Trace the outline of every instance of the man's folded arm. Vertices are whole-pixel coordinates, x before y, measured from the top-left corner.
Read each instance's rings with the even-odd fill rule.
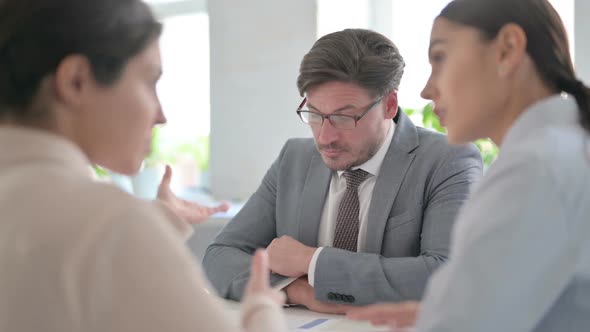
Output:
[[[361,305],[385,301],[419,300],[423,295],[428,279],[435,270],[446,261],[449,254],[450,242],[450,234],[459,210],[468,197],[472,184],[481,177],[482,169],[481,156],[473,144],[452,148],[434,172],[434,176],[426,191],[420,239],[420,253],[415,257],[386,257],[371,253],[358,253],[332,248],[324,248],[318,256],[314,276],[315,295],[318,300],[336,303],[348,302],[355,305]],[[384,236],[384,241],[387,241],[387,232]],[[396,232],[395,227],[388,232]]]
[[[253,254],[257,248],[266,248],[276,236],[276,223],[275,219],[276,195],[278,171],[285,148],[285,146],[278,158],[269,169],[264,177],[260,186],[239,212],[222,230],[207,249],[203,261],[205,271],[212,284],[217,290],[220,296],[235,300],[240,300],[249,276],[250,262]],[[276,284],[285,277],[271,274],[271,284]]]

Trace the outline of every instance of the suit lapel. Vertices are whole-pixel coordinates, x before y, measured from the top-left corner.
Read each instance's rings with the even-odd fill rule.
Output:
[[[302,195],[299,218],[299,234],[298,239],[304,244],[310,246],[317,246],[318,234],[321,218],[329,187],[332,172],[324,163],[319,154],[314,154],[311,161]]]
[[[400,113],[392,142],[383,161],[374,189],[371,200],[368,216],[366,247],[366,252],[380,254],[385,227],[394,202],[397,196],[403,180],[415,156],[413,152],[418,145],[418,136],[416,128],[408,117],[399,109]]]

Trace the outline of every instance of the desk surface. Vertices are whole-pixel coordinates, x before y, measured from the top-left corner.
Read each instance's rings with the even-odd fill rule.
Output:
[[[375,327],[367,322],[359,322],[346,319],[344,315],[332,315],[313,312],[301,307],[289,307],[284,309],[285,314],[290,331],[300,331],[343,332],[372,332],[391,331],[387,328],[381,327]],[[239,303],[232,301],[225,301],[230,310],[238,316],[239,308]]]

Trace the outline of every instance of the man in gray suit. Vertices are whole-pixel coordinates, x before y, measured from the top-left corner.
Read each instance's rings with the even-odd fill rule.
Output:
[[[289,139],[277,159],[267,172],[260,186],[236,217],[224,228],[207,250],[203,261],[206,273],[222,297],[239,300],[248,278],[250,259],[256,248],[266,247],[269,254],[273,285],[277,285],[287,277],[294,277],[294,281],[284,288],[290,303],[301,304],[315,311],[338,313],[344,311],[347,304],[361,305],[383,301],[417,300],[421,298],[427,281],[432,272],[445,261],[449,253],[450,231],[459,208],[468,196],[470,185],[480,177],[482,172],[481,156],[473,145],[454,147],[447,144],[445,136],[415,126],[398,107],[397,92],[404,66],[404,61],[394,44],[382,35],[368,30],[349,29],[324,36],[317,41],[301,63],[298,87],[304,99],[296,111],[302,121],[311,127],[314,139]]]

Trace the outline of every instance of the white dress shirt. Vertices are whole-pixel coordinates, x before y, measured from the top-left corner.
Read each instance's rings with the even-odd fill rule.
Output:
[[[323,210],[318,233],[318,248],[313,255],[308,268],[308,281],[313,288],[314,283],[314,278],[317,259],[323,247],[331,247],[333,243],[338,212],[339,205],[346,190],[346,180],[342,175],[345,171],[338,171],[333,173],[330,183],[330,187]],[[357,252],[362,252],[365,247],[368,216],[368,212],[374,187],[382,164],[386,154],[392,141],[395,129],[395,123],[391,121],[391,125],[380,147],[372,158],[360,165],[352,168],[354,170],[359,168],[369,173],[367,179],[360,184],[358,188],[359,206],[359,231],[357,245]]]
[[[498,158],[475,188],[459,215],[453,231],[450,257],[447,263],[434,274],[429,283],[416,326],[416,331],[490,332],[505,331],[565,332],[590,331],[590,137],[578,123],[578,109],[573,97],[557,95],[534,104],[518,118],[505,137]]]

